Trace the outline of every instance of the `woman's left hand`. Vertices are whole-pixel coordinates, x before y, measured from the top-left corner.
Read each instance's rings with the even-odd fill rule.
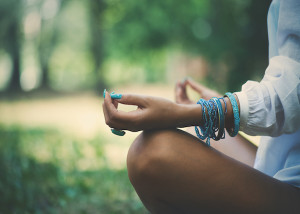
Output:
[[[195,120],[195,118],[202,118],[198,115],[195,115],[195,113],[201,115],[201,111],[199,107],[194,105],[187,105],[177,104],[173,102],[166,99],[155,97],[137,95],[129,94],[123,94],[120,99],[112,99],[108,92],[106,92],[104,101],[103,106],[103,110],[105,118],[106,124],[112,128],[120,130],[125,130],[136,131],[154,129],[170,128],[190,126],[200,122]],[[117,109],[117,103],[121,103],[127,105],[136,105],[137,109],[133,111],[127,112],[121,111]]]

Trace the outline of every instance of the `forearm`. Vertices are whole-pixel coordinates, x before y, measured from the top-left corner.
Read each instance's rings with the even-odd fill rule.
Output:
[[[203,125],[202,116],[202,109],[201,105],[195,104],[175,104],[177,109],[177,122],[176,120],[177,127],[183,127],[196,126]],[[233,111],[231,103],[227,96],[224,99],[226,103],[227,111],[225,115],[225,128],[228,129],[233,127],[234,122]],[[221,102],[224,114],[225,112],[225,104],[222,100]],[[239,107],[239,102],[237,97],[235,96],[236,99]]]
[[[231,137],[225,130],[225,138],[218,141],[211,139],[210,142],[210,146],[226,155],[252,167],[253,167],[256,152],[257,148],[255,145],[239,134],[235,137]],[[201,105],[188,105],[184,108],[186,108],[186,113],[192,115],[189,120],[191,125],[186,131],[193,135],[197,137],[195,130],[193,126],[197,126],[201,124],[202,112]],[[225,96],[225,100],[227,108],[227,112],[225,116],[225,128],[232,128],[233,124],[233,116],[232,107],[229,99]],[[223,112],[225,112],[225,103],[222,101],[221,103],[223,108]],[[236,98],[239,106],[239,102],[236,96]]]

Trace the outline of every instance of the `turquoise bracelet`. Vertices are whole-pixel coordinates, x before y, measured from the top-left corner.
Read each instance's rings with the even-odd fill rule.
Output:
[[[212,99],[215,103],[217,107],[218,113],[218,134],[214,140],[218,141],[219,140],[223,138],[224,138],[224,129],[225,123],[223,109],[221,103],[219,99],[215,97],[212,98]]]
[[[206,144],[210,146],[210,138],[215,139],[223,137],[223,133],[217,133],[221,135],[218,138],[215,133],[219,131],[219,125],[218,127],[219,121],[219,108],[217,103],[213,100],[205,101],[207,100],[201,99],[196,103],[201,105],[202,111],[202,125],[198,126],[195,126],[195,131],[197,135],[201,140],[205,140],[206,138]],[[220,129],[224,132],[224,127]],[[218,100],[219,104],[221,103]],[[221,112],[223,112],[222,109]]]
[[[233,111],[234,121],[234,125],[233,129],[227,129],[228,132],[231,137],[233,137],[237,135],[239,130],[240,119],[238,105],[235,97],[232,93],[228,92],[226,92],[224,97],[228,97],[231,103]]]
[[[207,138],[208,134],[208,121],[206,117],[206,108],[204,104],[206,101],[204,99],[200,99],[197,103],[198,104],[200,104],[202,109],[202,118],[203,126],[199,126],[200,131],[199,131],[197,126],[195,126],[195,131],[197,135],[201,140],[205,140]],[[201,133],[202,131],[202,135]]]
[[[227,105],[225,100],[223,96],[222,98],[218,98],[219,100],[223,100],[225,107],[224,115],[226,115],[227,111]]]

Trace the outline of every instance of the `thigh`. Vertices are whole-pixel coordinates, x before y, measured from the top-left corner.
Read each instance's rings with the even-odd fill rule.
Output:
[[[211,148],[212,147],[226,155],[252,167],[254,166],[255,157],[256,157],[257,146],[252,143],[241,135],[239,134],[235,137],[230,137],[226,130],[225,133],[225,138],[218,141],[214,141],[213,139],[210,140],[211,144]],[[195,136],[197,136],[196,135],[194,127],[190,127],[186,129],[187,132]]]
[[[128,169],[130,178],[137,192],[148,209],[153,212],[160,213],[167,213],[167,210],[180,213],[299,213],[300,209],[300,193],[298,189],[264,174],[206,145],[195,137],[187,133],[180,130],[165,130],[161,131],[143,132],[131,146],[128,157]]]

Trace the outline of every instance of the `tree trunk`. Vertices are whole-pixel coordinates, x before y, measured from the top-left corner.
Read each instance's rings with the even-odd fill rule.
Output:
[[[94,74],[96,78],[95,85],[96,92],[97,91],[103,91],[103,89],[107,87],[106,86],[104,79],[103,71],[101,69],[104,58],[104,47],[102,29],[101,23],[102,21],[102,15],[103,11],[105,8],[105,2],[102,0],[90,0],[89,2],[90,16],[90,21],[91,49],[94,65]]]
[[[10,82],[7,91],[12,92],[20,92],[22,91],[20,79],[21,75],[21,37],[22,39],[20,32],[20,20],[17,19],[10,27],[8,30],[10,37],[10,39],[6,42],[8,42],[7,49],[10,55],[12,62],[12,68],[11,73],[12,71]]]
[[[46,90],[50,89],[49,78],[49,67],[48,65],[44,65],[42,66],[41,67],[41,77],[40,88],[44,89],[48,89]]]
[[[12,73],[9,86],[8,86],[7,90],[10,92],[21,92],[22,90],[20,80],[20,61],[20,55],[19,50],[16,50],[14,54],[11,54],[12,62]]]

